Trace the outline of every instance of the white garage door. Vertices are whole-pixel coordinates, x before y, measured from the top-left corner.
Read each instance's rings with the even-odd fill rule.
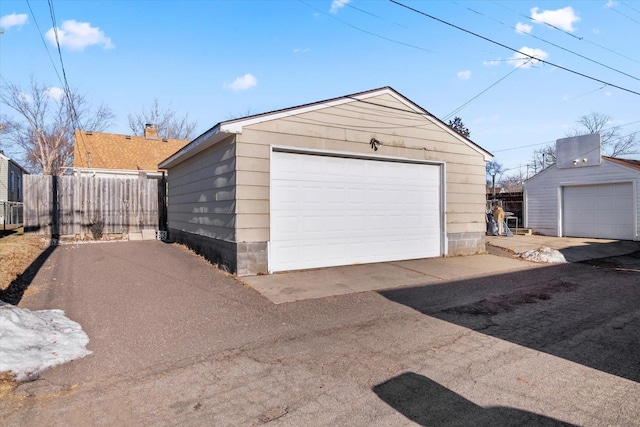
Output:
[[[440,221],[440,166],[423,164],[381,161],[273,151],[271,162],[271,221],[269,267],[270,271],[279,271],[441,256]]]
[[[563,219],[564,235],[570,237],[585,237],[634,240],[633,187],[631,183],[610,184],[563,187]]]

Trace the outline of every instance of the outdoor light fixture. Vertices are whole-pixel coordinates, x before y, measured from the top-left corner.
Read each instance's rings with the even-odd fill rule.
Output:
[[[382,143],[378,140],[376,138],[372,138],[370,141],[371,148],[375,151],[377,151],[380,145],[381,147]]]

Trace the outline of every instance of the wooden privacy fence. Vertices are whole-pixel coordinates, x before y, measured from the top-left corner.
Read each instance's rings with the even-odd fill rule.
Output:
[[[121,179],[78,176],[52,176],[24,175],[24,226],[25,232],[55,236],[85,234],[91,234],[90,229],[92,223],[97,220],[103,220],[103,234],[113,234],[139,232],[145,229],[159,230],[159,213],[164,212],[163,206],[159,206],[159,201],[164,202],[158,179]]]

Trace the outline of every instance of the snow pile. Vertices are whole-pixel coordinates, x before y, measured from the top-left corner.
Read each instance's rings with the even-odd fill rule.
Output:
[[[65,362],[81,358],[92,353],[85,348],[89,341],[88,337],[79,324],[65,317],[63,310],[47,310],[33,311],[22,309],[0,301],[0,372],[11,371],[16,376],[16,380],[22,381],[36,378],[38,374],[46,369]]]
[[[539,247],[541,248],[516,253],[516,256],[524,259],[528,261],[544,263],[563,263],[567,262],[565,258],[562,253],[557,250],[545,246]]]

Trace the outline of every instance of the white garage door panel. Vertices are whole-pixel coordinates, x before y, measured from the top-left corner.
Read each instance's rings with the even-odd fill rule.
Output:
[[[633,208],[633,187],[631,183],[618,183],[614,184],[607,184],[567,187],[563,188],[564,215],[563,222],[565,236],[617,239],[627,239],[632,240],[635,234],[633,225],[634,221]]]
[[[438,166],[421,164],[390,162],[279,152],[273,152],[271,164],[271,225],[270,270],[277,271],[439,256],[440,252],[440,175]]]

